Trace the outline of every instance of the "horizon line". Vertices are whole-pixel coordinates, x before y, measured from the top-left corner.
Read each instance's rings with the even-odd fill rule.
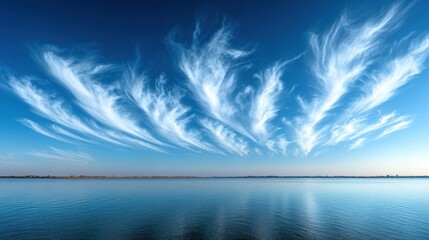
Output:
[[[0,178],[4,179],[7,178],[24,178],[28,179],[32,178],[41,179],[175,179],[184,179],[201,178],[199,179],[208,178],[429,178],[429,175],[363,175],[303,175],[259,175],[237,176],[179,176],[170,175],[136,176],[127,176],[105,175],[70,175],[66,176],[52,175],[2,175]]]

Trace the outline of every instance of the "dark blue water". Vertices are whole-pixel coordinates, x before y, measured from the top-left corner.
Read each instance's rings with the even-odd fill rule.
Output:
[[[429,179],[118,179],[104,180],[0,179],[0,239],[429,239]]]

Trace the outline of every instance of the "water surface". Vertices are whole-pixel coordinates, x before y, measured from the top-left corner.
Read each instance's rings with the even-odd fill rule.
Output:
[[[429,235],[429,179],[0,179],[0,239],[427,239]]]

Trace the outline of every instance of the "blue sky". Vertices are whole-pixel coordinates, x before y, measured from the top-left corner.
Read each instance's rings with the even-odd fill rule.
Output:
[[[0,109],[0,174],[103,175],[196,175],[201,176],[224,175],[426,175],[429,171],[428,89],[429,19],[424,10],[429,7],[423,0],[410,3],[386,1],[291,1],[267,2],[188,1],[184,4],[164,3],[90,3],[46,1],[41,4],[16,1],[0,5],[0,68],[1,72]]]

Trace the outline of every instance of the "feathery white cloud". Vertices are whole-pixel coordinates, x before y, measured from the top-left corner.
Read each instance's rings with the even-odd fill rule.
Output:
[[[201,120],[201,124],[206,128],[211,135],[214,140],[223,148],[232,153],[235,153],[241,155],[247,155],[249,151],[247,142],[238,136],[232,131],[222,124],[206,118]]]
[[[85,153],[78,151],[68,151],[57,149],[59,148],[50,147],[50,151],[46,152],[42,151],[33,151],[26,154],[39,158],[46,159],[66,161],[69,161],[78,163],[85,164],[89,162],[93,162],[94,160],[91,156]]]
[[[269,121],[276,117],[279,107],[277,104],[278,98],[283,88],[283,84],[281,78],[283,74],[283,70],[284,64],[276,63],[271,67],[261,73],[256,75],[257,78],[261,80],[262,84],[258,92],[254,98],[252,102],[251,108],[249,114],[251,121],[251,126],[252,132],[256,135],[260,142],[264,142],[268,138],[271,136],[272,130],[270,126],[268,126]]]
[[[200,133],[195,130],[189,129],[189,123],[192,117],[190,113],[190,108],[181,103],[182,95],[177,88],[169,91],[165,89],[165,79],[163,75],[157,80],[155,89],[151,90],[148,85],[147,77],[143,74],[138,74],[136,67],[130,67],[123,77],[126,87],[126,93],[130,98],[146,115],[156,130],[171,142],[179,146],[187,148],[194,147],[208,151],[213,151],[209,145],[202,140]]]
[[[409,116],[398,116],[394,111],[393,113],[381,116],[377,121],[368,123],[370,121],[364,117],[360,117],[356,116],[355,118],[350,120],[346,123],[342,125],[333,127],[331,130],[331,134],[330,138],[325,145],[333,145],[337,144],[341,142],[353,141],[359,138],[364,137],[365,141],[370,140],[368,135],[373,135],[380,130],[392,127],[394,125],[404,122],[411,123],[411,120]],[[363,143],[363,139],[359,145],[360,147]]]
[[[275,153],[279,152],[283,154],[286,154],[287,150],[287,146],[289,145],[289,141],[287,141],[285,137],[281,136],[274,140],[272,139],[266,141],[266,146],[270,151]]]
[[[316,145],[320,143],[320,138],[325,130],[319,126],[320,122],[325,119],[328,113],[337,106],[339,101],[349,90],[352,84],[364,74],[368,66],[371,62],[371,57],[376,51],[379,44],[380,36],[395,27],[394,23],[401,14],[398,5],[395,5],[382,16],[368,21],[363,24],[353,25],[347,17],[343,16],[329,31],[322,35],[310,34],[310,46],[314,56],[314,59],[310,66],[313,73],[317,80],[316,87],[319,92],[310,103],[305,102],[302,98],[297,98],[305,115],[295,119],[297,125],[295,129],[296,141],[305,155],[309,153]]]
[[[411,79],[422,71],[424,61],[426,60],[429,53],[429,35],[426,35],[423,39],[414,42],[406,54],[393,60],[387,64],[386,68],[381,69],[377,74],[371,76],[371,81],[365,88],[364,95],[355,102],[351,107],[351,114],[357,114],[364,113],[378,106],[387,101],[396,94],[397,90],[411,80]]]
[[[77,100],[79,106],[98,121],[106,125],[131,135],[147,142],[146,147],[156,150],[157,148],[152,144],[164,145],[158,140],[149,133],[149,132],[138,125],[135,119],[132,118],[131,113],[127,112],[124,108],[119,105],[118,101],[121,97],[115,93],[115,86],[103,86],[95,81],[98,75],[105,73],[110,69],[110,65],[97,64],[89,59],[78,59],[61,57],[53,50],[48,48],[41,53],[41,57],[43,65],[51,75],[71,92]]]
[[[387,135],[400,130],[406,128],[411,124],[412,120],[402,116],[395,118],[392,122],[388,122],[388,124],[384,124],[383,126],[379,127],[381,124],[377,125],[378,129],[384,127],[386,127],[384,131],[380,134],[374,138],[371,139],[372,141],[377,140]],[[349,148],[349,150],[352,150],[360,147],[370,140],[366,137],[361,137],[357,139],[356,139]],[[365,134],[370,133],[376,130],[378,130],[374,128],[369,130],[364,133],[358,135],[356,136],[361,136]],[[386,125],[390,125],[388,127],[384,126]]]
[[[72,133],[57,125],[53,124],[51,127],[54,131],[60,134],[70,138],[73,139],[77,140],[81,142],[91,143],[92,142],[88,140],[73,133]]]
[[[361,147],[367,139],[365,138],[360,138],[355,141],[354,142],[349,148],[349,150],[351,150]]]
[[[232,36],[232,31],[231,27],[225,24],[205,42],[200,42],[200,26],[198,23],[194,33],[192,45],[188,48],[183,44],[179,44],[170,38],[170,44],[174,49],[178,55],[179,63],[179,67],[186,77],[189,89],[192,91],[198,103],[202,106],[209,116],[227,125],[233,129],[251,138],[251,136],[245,129],[236,119],[237,107],[234,103],[232,94],[235,91],[238,71],[244,57],[248,56],[252,52],[232,48],[230,43]]]
[[[69,143],[71,143],[70,141],[64,138],[57,135],[58,134],[53,133],[48,130],[44,128],[38,124],[30,120],[26,119],[22,119],[21,122],[23,124],[27,127],[40,134],[57,140]]]
[[[31,106],[35,112],[43,117],[63,126],[83,134],[112,144],[126,146],[129,144],[142,148],[154,148],[158,151],[162,151],[162,150],[146,143],[115,132],[111,130],[101,128],[93,122],[85,121],[72,113],[69,109],[65,107],[63,102],[52,97],[54,96],[48,94],[34,86],[29,78],[24,78],[19,80],[13,77],[10,77],[9,83],[10,89],[25,102]],[[43,135],[63,141],[69,141],[53,133],[31,121],[27,120],[23,122],[26,126]]]
[[[412,122],[412,120],[410,119],[404,119],[384,130],[376,139],[382,138],[383,137],[387,135],[400,130],[403,129],[407,128]]]
[[[344,141],[349,141],[387,127],[375,140],[390,133],[407,127],[413,121],[407,116],[398,116],[394,113],[381,117],[378,122],[371,124],[366,124],[368,112],[376,108],[384,103],[394,96],[399,89],[422,71],[424,62],[429,54],[429,35],[414,41],[410,48],[406,52],[405,54],[392,60],[384,67],[375,74],[370,77],[368,82],[365,86],[363,94],[353,102],[349,106],[337,122],[335,127],[333,127],[331,137],[328,144],[335,144]],[[358,146],[362,146],[363,140]]]

